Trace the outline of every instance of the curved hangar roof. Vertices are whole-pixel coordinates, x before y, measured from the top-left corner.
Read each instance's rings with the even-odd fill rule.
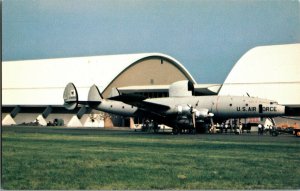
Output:
[[[167,85],[179,80],[189,80],[195,83],[195,81],[188,71],[175,59],[167,55],[158,53],[147,53],[143,54],[114,55],[104,56],[80,57],[36,60],[12,61],[3,62],[2,68],[3,84],[2,89],[3,101],[3,105],[62,105],[63,101],[62,97],[64,88],[68,82],[73,82],[78,89],[80,100],[86,100],[90,86],[96,84],[103,93],[104,97],[109,96],[112,87],[116,87],[136,85]]]
[[[288,105],[300,105],[300,44],[289,44],[285,45],[278,45],[257,47],[250,50],[240,58],[240,59],[235,65],[227,77],[218,95],[243,95],[247,96],[247,93],[252,96],[271,99],[277,101],[281,104]]]

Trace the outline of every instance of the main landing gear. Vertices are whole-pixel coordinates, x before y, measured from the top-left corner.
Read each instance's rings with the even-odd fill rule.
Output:
[[[178,127],[174,127],[172,130],[172,132],[174,135],[181,134],[195,134],[196,133],[196,129],[194,128],[188,128],[186,129]]]

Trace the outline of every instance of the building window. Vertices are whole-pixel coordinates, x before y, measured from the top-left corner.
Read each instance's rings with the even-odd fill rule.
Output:
[[[153,85],[154,83],[154,79],[150,79],[150,84]]]

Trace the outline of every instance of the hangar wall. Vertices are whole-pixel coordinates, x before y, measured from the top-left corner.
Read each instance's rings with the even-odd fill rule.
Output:
[[[30,122],[38,119],[47,122],[56,118],[63,118],[66,126],[95,126],[90,122],[86,122],[90,117],[91,111],[83,110],[86,108],[80,108],[72,114],[63,108],[63,99],[62,97],[64,89],[67,83],[72,82],[76,85],[79,95],[79,100],[86,101],[90,86],[96,84],[103,93],[104,97],[108,97],[112,87],[139,85],[149,85],[153,84],[164,85],[168,85],[176,81],[186,79],[195,83],[194,79],[184,67],[184,66],[175,59],[167,55],[158,53],[146,53],[142,54],[116,55],[49,59],[35,60],[13,61],[3,62],[3,68],[2,72],[3,80],[2,92],[3,98],[3,105],[6,111],[2,113],[2,124],[7,125],[15,123]],[[117,116],[107,116],[103,119],[99,120],[93,120],[98,126],[103,123],[107,126],[124,125],[123,117]],[[39,116],[46,111],[49,106],[55,109],[43,119]],[[56,112],[58,107],[61,107],[60,111]],[[16,112],[16,116],[11,114]],[[31,107],[31,111],[27,110]]]
[[[168,85],[176,81],[188,79],[194,83],[196,82],[186,69],[175,59],[167,55],[158,53],[147,53],[143,54],[118,55],[66,58],[35,60],[17,61],[2,62],[2,103],[4,108],[13,108],[2,113],[2,124],[7,125],[17,123],[34,121],[37,117],[44,121],[52,120],[56,118],[63,118],[67,126],[99,126],[104,123],[105,126],[124,125],[124,121],[120,122],[123,118],[119,116],[114,116],[92,121],[91,111],[79,110],[73,113],[69,113],[65,110],[57,113],[54,111],[44,118],[40,118],[41,112],[45,112],[48,106],[62,107],[63,101],[62,96],[65,85],[70,82],[74,82],[78,89],[80,100],[86,100],[89,88],[92,84],[96,84],[104,94],[104,97],[108,97],[112,87],[142,86],[153,85]],[[247,93],[253,96],[275,100],[284,105],[300,107],[300,44],[289,44],[287,45],[278,45],[257,47],[248,51],[235,65],[227,77],[219,92],[219,95],[242,95],[247,96]],[[25,106],[30,108],[43,107],[37,111],[26,112],[22,109],[19,111],[15,109],[19,107]],[[12,115],[16,111],[16,116]],[[96,115],[102,115],[100,112]]]
[[[271,99],[287,106],[300,107],[300,44],[287,44],[281,45],[263,46],[254,48],[245,53],[235,65],[230,72],[220,90],[219,95],[242,95],[247,96],[247,93],[252,96],[257,97]]]
[[[168,60],[157,57],[153,57],[151,58],[143,59],[132,65],[126,69],[107,86],[103,92],[103,97],[108,97],[112,88],[115,87],[124,87],[130,85],[168,85],[176,81],[189,79],[189,77],[184,73],[181,70]]]

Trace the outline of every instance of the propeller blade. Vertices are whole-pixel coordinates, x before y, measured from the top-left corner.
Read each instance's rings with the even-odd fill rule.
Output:
[[[212,127],[214,125],[213,118],[211,118],[210,120],[211,122]]]
[[[193,112],[192,117],[193,127],[196,128],[196,121],[195,116],[195,112]]]
[[[214,125],[213,118],[210,118],[211,123],[211,127],[213,134],[215,132]]]

